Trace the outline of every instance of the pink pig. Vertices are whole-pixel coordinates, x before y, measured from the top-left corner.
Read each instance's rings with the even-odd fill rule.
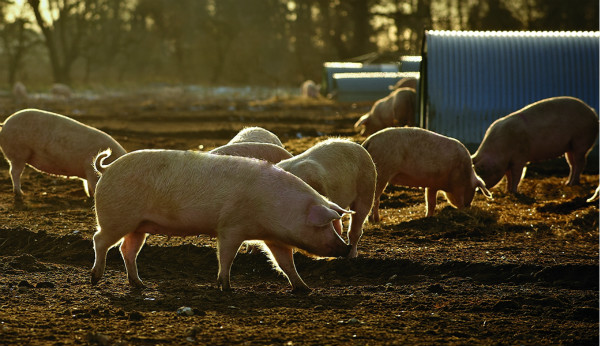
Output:
[[[95,162],[99,170],[105,170],[98,182],[95,200],[95,207],[98,229],[93,238],[95,257],[91,280],[95,285],[104,274],[107,250],[122,240],[120,250],[124,260],[130,284],[137,286],[143,285],[138,275],[136,258],[148,234],[164,234],[172,236],[187,236],[205,234],[216,237],[219,268],[218,283],[222,290],[230,290],[230,267],[242,243],[249,240],[263,241],[274,263],[285,273],[294,291],[308,291],[308,287],[299,276],[294,265],[293,250],[298,248],[318,256],[331,257],[346,256],[350,248],[335,231],[334,223],[340,223],[341,214],[349,212],[330,202],[297,177],[267,162],[248,158],[175,150],[139,150],[125,155],[106,167],[101,163],[107,153],[100,154]]]
[[[361,127],[360,135],[368,136],[384,128],[396,126],[413,126],[415,122],[416,93],[414,89],[410,88],[400,88],[393,91],[386,97],[376,101],[369,112],[361,117],[354,125],[355,130]]]
[[[488,188],[493,188],[506,174],[507,180],[507,190],[512,193],[516,193],[518,185],[525,173],[525,168],[528,162],[539,161],[554,158],[564,154],[570,167],[570,174],[566,185],[578,184],[580,175],[585,167],[587,156],[598,136],[599,128],[598,117],[594,110],[577,98],[569,97],[555,97],[536,102],[493,122],[487,130],[482,142],[473,157],[473,162],[476,170],[483,180]]]
[[[443,191],[450,204],[458,208],[462,208],[470,206],[476,190],[480,189],[486,197],[491,198],[491,194],[486,188],[482,180],[475,174],[469,153],[465,146],[457,140],[420,128],[390,128],[379,131],[366,139],[363,145],[371,155],[377,169],[377,184],[375,192],[375,203],[373,208],[372,217],[374,221],[379,221],[379,199],[388,183],[413,187],[425,187],[426,206],[427,210],[426,216],[432,216],[435,210],[437,191]]]
[[[374,196],[376,177],[376,171],[375,166],[368,152],[358,144],[348,140],[336,139],[329,139],[314,146],[303,153],[294,157],[280,162],[276,165],[299,177],[321,194],[342,207],[350,207],[355,213],[351,215],[347,236],[352,249],[347,257],[353,258],[357,256],[357,245],[363,233],[362,229],[364,222],[372,208]]]
[[[109,162],[126,153],[122,146],[108,134],[62,115],[35,109],[26,109],[15,113],[7,118],[3,124],[0,133],[0,146],[9,164],[14,193],[17,200],[21,200],[23,195],[21,188],[20,179],[26,164],[40,171],[55,175],[77,177],[84,180],[84,188],[88,196],[93,196],[98,178],[94,170],[93,163],[95,156],[100,152],[110,148],[112,152]]]
[[[227,144],[242,143],[254,142],[261,143],[268,143],[273,144],[279,146],[283,148],[284,147],[280,139],[273,133],[263,128],[259,127],[246,127],[238,132]]]
[[[280,146],[268,143],[248,142],[237,142],[239,143],[228,144],[216,148],[208,152],[212,154],[237,156],[260,159],[275,164],[283,160],[291,158],[292,154]]]

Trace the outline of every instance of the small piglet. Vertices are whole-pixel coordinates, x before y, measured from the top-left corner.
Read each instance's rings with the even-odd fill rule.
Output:
[[[26,164],[40,171],[58,176],[78,177],[84,181],[84,188],[88,196],[93,196],[98,178],[93,166],[95,156],[103,150],[110,149],[112,153],[109,162],[126,153],[122,146],[108,134],[62,115],[35,109],[26,109],[15,113],[8,117],[3,124],[0,133],[0,146],[9,164],[14,193],[17,200],[22,199],[23,194],[20,181],[21,176]]]
[[[292,154],[280,146],[268,143],[248,142],[239,142],[237,143],[229,144],[215,148],[208,152],[212,154],[237,156],[253,158],[267,161],[273,164],[275,164],[283,160],[291,158]]]
[[[361,128],[360,135],[368,136],[384,128],[396,126],[413,126],[415,122],[416,93],[414,89],[405,87],[394,90],[386,97],[376,101],[369,112],[361,117],[354,125],[355,129]]]
[[[204,234],[216,237],[219,268],[218,283],[222,290],[230,290],[230,267],[242,243],[248,240],[263,241],[273,261],[287,276],[295,292],[310,290],[297,273],[292,257],[295,247],[317,256],[330,257],[346,256],[350,250],[336,231],[334,224],[340,224],[341,214],[349,212],[326,199],[297,177],[267,162],[248,158],[175,150],[138,150],[125,155],[106,167],[102,162],[106,154],[102,153],[96,159],[97,170],[105,170],[98,182],[95,200],[95,207],[98,229],[93,238],[95,257],[91,278],[92,284],[96,284],[104,274],[107,250],[121,240],[120,250],[124,260],[130,284],[137,286],[143,285],[138,275],[136,258],[148,234],[163,234],[171,236],[188,236]]]
[[[441,190],[451,204],[458,209],[470,206],[476,190],[480,189],[486,197],[491,198],[491,194],[486,188],[483,182],[475,173],[473,169],[470,154],[463,144],[457,140],[420,128],[402,128],[390,128],[382,130],[368,137],[362,144],[371,155],[377,169],[377,183],[372,217],[374,221],[379,221],[379,199],[388,183],[413,187],[425,187],[425,194],[427,211],[426,216],[433,216],[435,209],[437,192]]]
[[[253,142],[274,144],[283,148],[284,147],[280,139],[273,133],[263,128],[259,127],[247,127],[239,131],[228,143],[228,144]]]
[[[598,117],[594,110],[577,98],[569,97],[555,97],[536,102],[493,122],[486,132],[482,142],[473,157],[473,162],[476,170],[483,180],[488,188],[493,188],[506,174],[507,180],[507,192],[516,193],[520,181],[524,175],[526,165],[530,162],[539,161],[554,158],[564,154],[570,167],[570,174],[566,185],[578,184],[580,176],[585,166],[587,157],[598,136],[599,128]]]
[[[351,217],[347,236],[352,249],[348,255],[351,259],[357,256],[357,245],[362,235],[363,224],[373,205],[376,177],[376,171],[375,166],[368,152],[358,144],[348,140],[336,139],[329,139],[314,146],[303,153],[294,157],[280,162],[277,166],[299,177],[321,194],[342,207],[348,207],[355,212]]]

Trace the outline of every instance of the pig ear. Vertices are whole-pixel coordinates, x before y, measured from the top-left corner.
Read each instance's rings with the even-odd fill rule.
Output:
[[[354,214],[355,212],[351,210],[347,210],[342,208],[335,203],[331,202],[329,202],[329,204],[330,208],[337,212],[337,213],[341,215],[346,214]]]
[[[314,205],[310,207],[309,212],[307,219],[307,223],[312,226],[325,226],[334,220],[340,219],[341,217],[337,212],[325,206],[321,205]]]
[[[363,125],[368,121],[369,117],[369,113],[366,114],[360,117],[358,121],[354,124],[354,127],[355,129]]]
[[[488,198],[492,198],[492,194],[486,187],[483,181],[479,177],[475,177],[477,178],[477,182],[476,187],[477,188],[481,191],[484,196]]]

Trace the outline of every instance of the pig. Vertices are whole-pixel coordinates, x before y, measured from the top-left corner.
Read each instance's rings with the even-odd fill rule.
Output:
[[[414,89],[408,88],[400,88],[393,91],[386,97],[376,101],[369,112],[361,117],[354,125],[355,130],[361,127],[360,134],[364,136],[369,136],[378,131],[387,127],[400,126],[413,126],[415,122],[416,93]]]
[[[595,142],[599,131],[598,117],[595,111],[579,99],[572,97],[553,97],[536,102],[493,122],[487,130],[479,147],[472,158],[476,171],[483,180],[488,188],[493,188],[506,174],[507,182],[507,192],[516,194],[520,180],[524,177],[526,165],[530,162],[539,161],[558,157],[564,153],[570,168],[570,173],[566,185],[574,185],[579,183],[580,176],[585,166],[588,154]]]
[[[14,100],[18,103],[25,103],[28,99],[28,95],[27,90],[25,86],[22,82],[17,81],[14,85],[13,87],[12,94]]]
[[[0,133],[0,147],[10,166],[10,171],[15,199],[19,202],[23,197],[20,180],[21,176],[26,164],[39,171],[55,175],[82,178],[85,191],[88,196],[93,197],[98,178],[93,166],[94,159],[97,154],[105,149],[110,148],[112,152],[109,162],[126,153],[122,146],[109,135],[99,130],[62,115],[36,109],[26,109],[17,112],[8,117],[2,125]]]
[[[413,77],[406,77],[402,78],[392,86],[389,86],[390,90],[393,90],[405,87],[414,89],[415,91],[417,88],[417,78]]]
[[[280,146],[268,143],[248,142],[247,143],[239,142],[218,147],[208,152],[212,154],[237,156],[253,158],[266,161],[275,164],[283,160],[291,158],[293,155]]]
[[[349,259],[357,257],[357,245],[363,233],[363,225],[373,206],[376,178],[376,171],[375,166],[368,152],[360,145],[348,140],[338,139],[330,139],[316,145],[299,155],[280,162],[277,166],[299,177],[321,194],[343,208],[348,207],[353,211],[348,229],[347,238],[352,248],[348,255]]]
[[[303,97],[308,98],[315,98],[313,99],[319,98],[320,89],[320,85],[315,84],[315,82],[311,80],[307,80],[301,84],[301,93]]]
[[[72,94],[71,88],[67,85],[59,83],[54,83],[56,84],[53,84],[50,91],[52,95],[56,98],[69,99],[71,98]]]
[[[259,127],[247,127],[239,131],[227,144],[242,143],[254,142],[263,143],[268,143],[272,144],[277,145],[283,148],[284,146],[279,138],[273,133],[263,128]]]
[[[377,132],[366,139],[362,145],[370,154],[375,164],[377,171],[377,180],[373,210],[371,218],[375,221],[379,221],[379,199],[388,183],[413,187],[425,187],[426,217],[433,216],[435,212],[437,192],[441,190],[451,205],[459,209],[470,206],[476,190],[479,189],[486,197],[491,198],[491,194],[474,171],[470,155],[465,146],[457,140],[420,128],[402,127],[404,128],[388,128]]]
[[[223,292],[231,290],[229,273],[233,261],[242,243],[249,240],[262,241],[275,266],[280,268],[287,277],[295,293],[310,290],[298,274],[294,265],[293,252],[296,248],[317,256],[328,257],[346,256],[351,249],[336,232],[343,214],[350,212],[323,197],[299,178],[265,161],[241,157],[175,150],[137,150],[124,155],[109,165],[104,165],[105,151],[96,158],[95,165],[102,173],[97,186],[95,201],[95,208],[98,230],[93,237],[95,260],[91,273],[91,282],[94,286],[104,274],[107,250],[122,240],[120,247],[130,285],[142,287],[143,283],[138,276],[136,258],[148,234],[163,234],[171,236],[186,236],[206,234],[217,238],[218,273],[217,284]]]

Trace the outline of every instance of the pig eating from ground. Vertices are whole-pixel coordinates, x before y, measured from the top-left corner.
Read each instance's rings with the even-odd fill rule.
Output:
[[[112,152],[109,162],[126,153],[122,146],[108,134],[62,115],[35,109],[27,109],[14,113],[5,120],[0,131],[0,146],[10,166],[10,173],[16,200],[21,200],[23,196],[20,179],[26,164],[42,172],[62,176],[78,177],[84,181],[84,188],[88,196],[93,196],[98,178],[93,166],[95,156],[100,152],[109,148]]]
[[[524,176],[527,163],[554,158],[564,154],[570,167],[570,172],[567,185],[578,184],[580,176],[585,166],[588,154],[594,144],[599,132],[598,116],[593,109],[577,98],[569,97],[555,97],[536,102],[493,122],[486,132],[482,142],[473,157],[473,162],[476,170],[488,188],[493,188],[506,174],[507,180],[507,192],[516,193],[520,181]]]
[[[319,98],[320,86],[316,84],[311,80],[306,80],[301,86],[301,93],[303,97],[308,98]]]
[[[229,144],[215,148],[208,152],[212,154],[238,156],[259,159],[275,164],[283,160],[291,158],[292,154],[280,146],[268,143],[248,142],[247,143],[241,142]]]
[[[355,130],[361,127],[360,135],[368,136],[384,128],[396,126],[413,126],[415,122],[416,92],[411,88],[400,88],[393,91],[386,97],[376,101],[369,112],[361,117],[354,125]]]
[[[486,197],[491,198],[491,194],[486,188],[482,180],[475,174],[469,153],[465,146],[457,140],[420,128],[402,128],[390,128],[382,130],[372,135],[365,140],[363,145],[371,155],[377,170],[377,183],[375,193],[375,200],[372,215],[373,221],[379,221],[379,199],[388,183],[413,187],[425,187],[427,217],[432,216],[435,210],[437,192],[441,190],[451,204],[458,209],[470,206],[476,190],[480,189]]]
[[[352,249],[347,257],[353,258],[357,256],[357,245],[362,235],[363,224],[373,205],[376,177],[375,165],[367,151],[358,144],[348,140],[336,139],[329,139],[314,146],[303,153],[294,157],[280,162],[277,166],[299,177],[321,194],[342,207],[348,207],[355,212],[351,217],[347,236]]]
[[[95,207],[98,229],[93,238],[95,257],[91,278],[92,284],[96,284],[104,273],[107,251],[122,239],[120,250],[124,260],[130,285],[143,286],[137,271],[136,258],[148,234],[163,234],[173,236],[187,236],[205,234],[216,237],[219,268],[217,281],[222,290],[230,290],[230,267],[242,243],[248,240],[263,241],[274,262],[286,275],[294,291],[310,290],[297,273],[293,258],[294,247],[318,256],[329,257],[346,256],[350,249],[335,230],[334,223],[340,223],[341,214],[349,212],[329,201],[297,177],[267,162],[241,157],[218,155],[188,151],[164,150],[138,150],[125,155],[106,167],[102,162],[105,153],[98,155],[95,165],[104,170],[98,182],[95,200]]]
[[[239,131],[227,144],[242,143],[254,142],[261,143],[268,143],[272,144],[277,145],[283,148],[284,146],[278,137],[273,133],[263,128],[259,127],[247,127]]]

